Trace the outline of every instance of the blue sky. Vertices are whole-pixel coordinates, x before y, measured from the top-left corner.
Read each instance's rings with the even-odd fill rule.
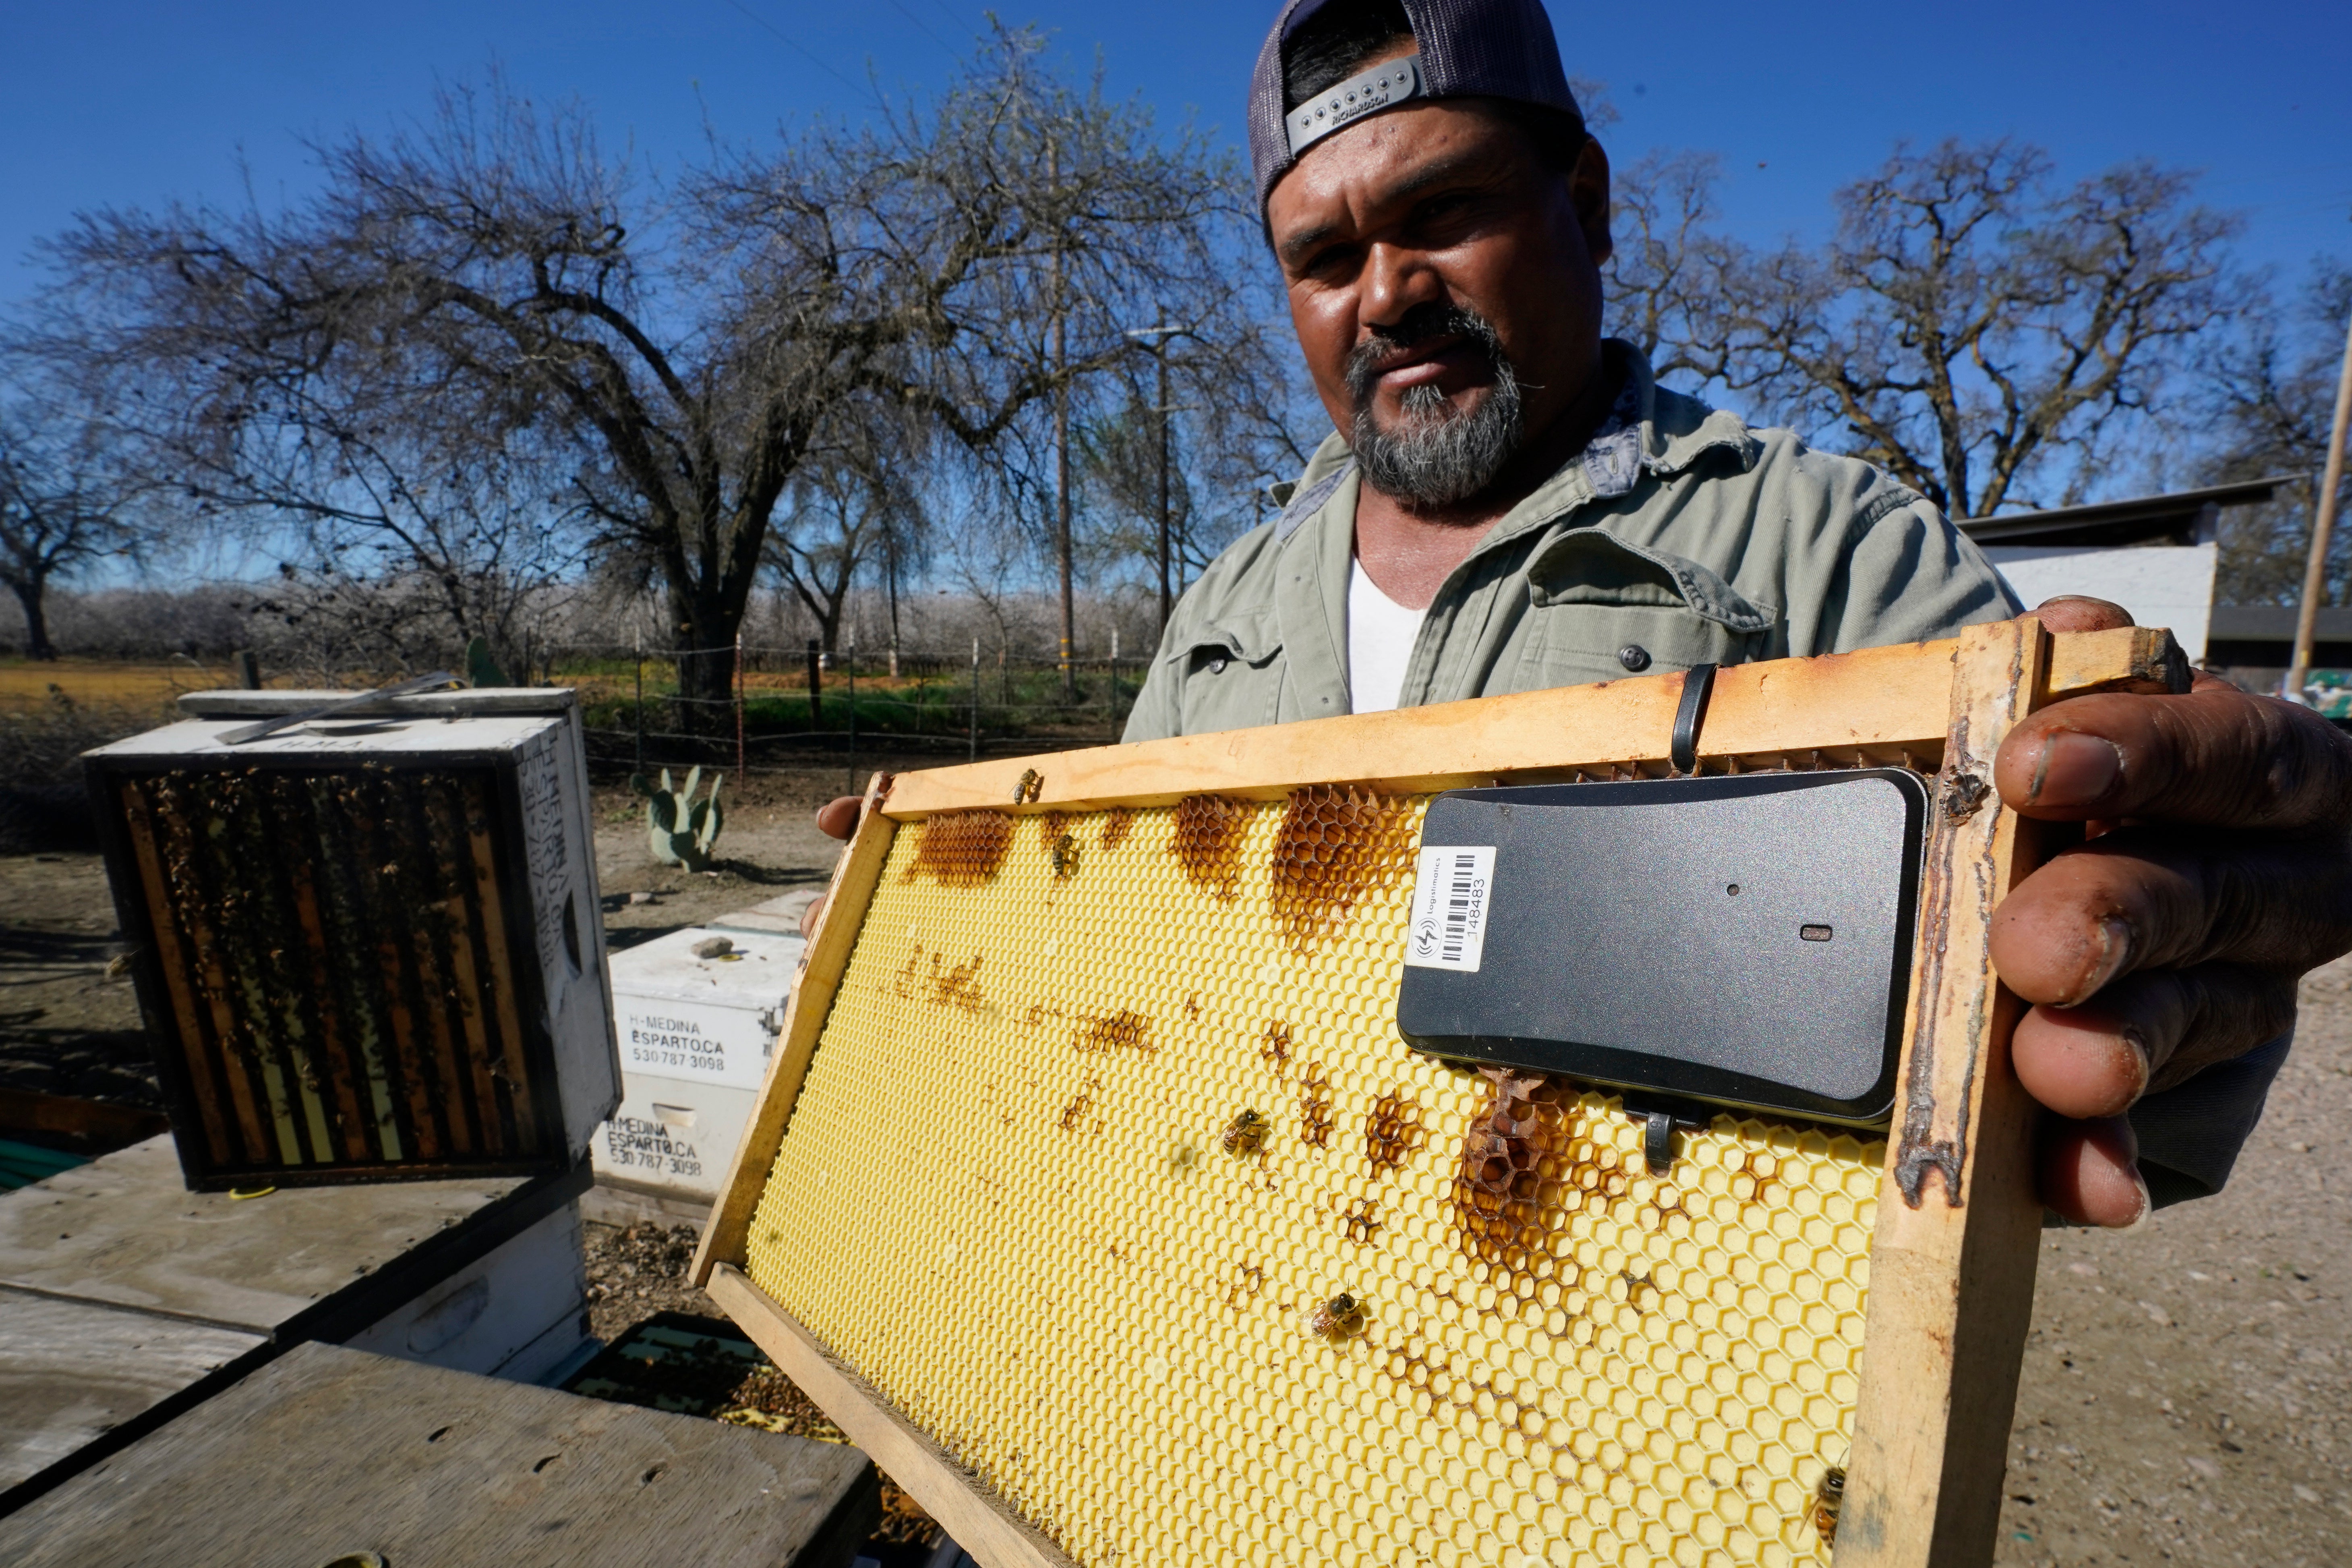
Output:
[[[692,155],[705,121],[728,138],[757,137],[796,117],[861,114],[871,102],[868,71],[894,91],[939,83],[982,18],[963,0],[671,0],[655,6],[603,0],[410,0],[399,5],[157,4],[116,0],[45,6],[7,0],[0,32],[0,307],[35,284],[25,252],[81,208],[194,197],[236,201],[241,153],[266,201],[308,182],[300,139],[384,128],[427,107],[436,83],[478,78],[494,58],[530,95],[588,100],[613,144],[625,137],[658,163]],[[1727,159],[1727,217],[1750,240],[1820,230],[1834,187],[1880,161],[1898,138],[2021,136],[2047,145],[2070,174],[2137,155],[2207,170],[2209,200],[2247,212],[2244,257],[2298,276],[2315,253],[2352,253],[2352,12],[2336,4],[1992,4],[1578,6],[1551,1],[1570,72],[1607,82],[1624,117],[1608,139],[1621,158],[1654,146],[1702,146]],[[1265,0],[1109,6],[1044,0],[1000,12],[1055,29],[1058,47],[1082,65],[1099,56],[1113,91],[1139,93],[1171,121],[1189,110],[1234,141],[1247,70],[1272,6]]]

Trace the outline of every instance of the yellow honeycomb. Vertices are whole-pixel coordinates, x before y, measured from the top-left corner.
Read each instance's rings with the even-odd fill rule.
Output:
[[[1457,1069],[1411,1052],[1392,1025],[1423,798],[1384,800],[1318,789],[1272,804],[1219,800],[1024,820],[966,812],[900,827],[754,1219],[751,1277],[1000,1498],[1086,1568],[1210,1564],[1823,1564],[1812,1504],[1850,1443],[1881,1145],[1729,1115],[1681,1138],[1675,1165],[1656,1179],[1617,1102],[1542,1077]]]

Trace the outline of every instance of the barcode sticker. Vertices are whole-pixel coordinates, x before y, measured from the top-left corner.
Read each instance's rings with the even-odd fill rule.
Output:
[[[1475,973],[1481,967],[1484,937],[1491,899],[1496,847],[1489,846],[1450,846],[1422,848],[1419,858],[1405,962],[1408,965]]]

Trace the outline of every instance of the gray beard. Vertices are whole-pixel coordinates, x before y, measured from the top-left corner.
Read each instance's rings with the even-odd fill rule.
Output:
[[[1427,384],[1411,388],[1402,397],[1403,416],[1395,429],[1382,429],[1372,417],[1369,397],[1359,397],[1349,441],[1366,482],[1377,491],[1412,506],[1442,507],[1465,500],[1487,489],[1519,446],[1523,434],[1521,389],[1507,360],[1495,355],[1496,378],[1485,396],[1465,411],[1454,413],[1438,387]]]

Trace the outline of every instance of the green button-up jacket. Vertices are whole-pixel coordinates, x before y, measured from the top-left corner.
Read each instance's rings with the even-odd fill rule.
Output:
[[[1927,500],[1864,462],[1813,450],[1788,430],[1751,429],[1737,416],[1656,385],[1639,351],[1612,340],[1603,350],[1630,416],[1509,511],[1444,583],[1423,620],[1402,685],[1402,707],[1622,678],[1633,665],[1650,672],[1827,653],[1950,636],[1961,626],[2012,616],[2022,609],[1980,553]],[[1348,713],[1347,610],[1359,478],[1346,443],[1335,434],[1314,454],[1286,511],[1223,552],[1180,600],[1125,731],[1130,742]]]

